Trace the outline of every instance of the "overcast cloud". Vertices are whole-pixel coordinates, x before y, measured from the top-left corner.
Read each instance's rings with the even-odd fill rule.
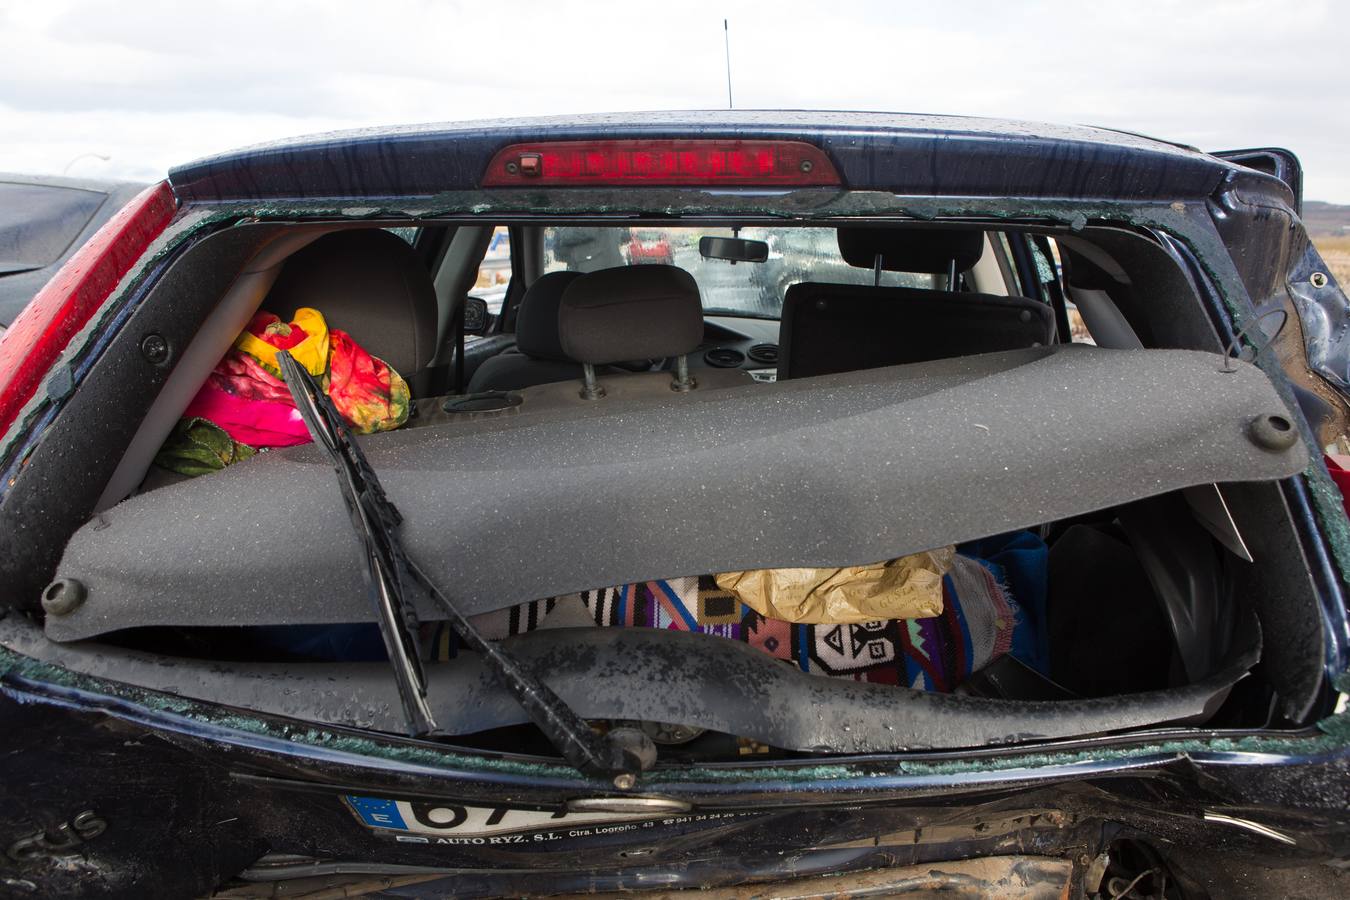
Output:
[[[312,132],[371,125],[581,112],[717,108],[727,103],[721,18],[729,17],[736,107],[856,109],[950,113],[1103,125],[1216,149],[1274,145],[1291,148],[1304,160],[1307,198],[1350,203],[1350,102],[1346,98],[1350,69],[1341,50],[1350,34],[1350,3],[1310,0],[1213,2],[1166,0],[1101,3],[952,0],[922,3],[775,0],[771,2],[452,2],[448,0],[234,0],[204,3],[0,0],[0,170],[143,179],[161,177],[170,165],[246,144]]]

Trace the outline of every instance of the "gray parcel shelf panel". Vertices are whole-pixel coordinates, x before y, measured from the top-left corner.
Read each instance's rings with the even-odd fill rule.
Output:
[[[1018,351],[691,394],[647,403],[597,403],[583,412],[546,412],[371,436],[361,442],[405,519],[403,538],[410,553],[467,613],[482,613],[544,596],[635,581],[750,568],[861,564],[1063,518],[1202,483],[1277,480],[1303,471],[1310,457],[1300,440],[1284,450],[1262,449],[1249,435],[1257,416],[1290,416],[1263,371],[1239,361],[1227,372],[1216,354],[1174,350],[1111,350],[1071,345]],[[128,499],[83,527],[68,544],[58,575],[85,583],[89,599],[69,615],[47,617],[48,636],[65,642],[138,625],[223,626],[372,621],[356,543],[329,463],[311,446],[264,453],[217,473]],[[422,616],[442,617],[419,599]]]

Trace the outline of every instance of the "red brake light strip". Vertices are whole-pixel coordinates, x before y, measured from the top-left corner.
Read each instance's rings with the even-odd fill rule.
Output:
[[[820,148],[801,141],[689,139],[665,140],[562,141],[512,144],[495,153],[483,178],[483,187],[581,186],[742,186],[787,187],[839,186],[842,182],[832,162]]]

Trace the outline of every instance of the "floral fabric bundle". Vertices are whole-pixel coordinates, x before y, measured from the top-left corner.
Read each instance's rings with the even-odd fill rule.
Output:
[[[184,413],[184,420],[168,439],[155,461],[162,467],[190,476],[221,468],[266,447],[284,447],[310,442],[310,437],[279,371],[277,352],[286,350],[315,377],[354,432],[364,434],[395,429],[407,422],[411,397],[405,380],[387,364],[366,352],[344,331],[329,328],[320,311],[302,307],[288,324],[272,313],[258,312],[209,376]]]

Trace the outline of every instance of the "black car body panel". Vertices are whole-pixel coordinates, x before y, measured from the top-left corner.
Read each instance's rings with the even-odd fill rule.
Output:
[[[1289,186],[1294,198],[1293,211],[1301,216],[1303,195],[1303,174],[1301,162],[1291,151],[1281,148],[1250,148],[1246,149],[1213,152],[1213,156],[1273,175]]]
[[[5,675],[0,709],[23,741],[8,752],[8,762],[42,789],[5,812],[11,886],[27,881],[57,895],[129,896],[153,886],[164,894],[196,895],[266,852],[347,863],[351,871],[447,873],[442,892],[471,896],[565,890],[713,886],[1018,849],[1074,859],[1080,875],[1103,843],[1119,836],[1151,835],[1192,849],[1240,854],[1249,861],[1286,866],[1350,853],[1343,736],[1315,733],[1278,738],[1152,734],[1137,746],[1049,745],[1030,753],[724,767],[683,770],[675,780],[651,779],[642,795],[688,802],[688,811],[568,826],[566,799],[613,795],[612,786],[585,782],[565,768],[508,760],[481,760],[410,742],[372,743],[365,734],[317,731],[255,714],[234,721],[166,694],[121,700],[93,681],[80,688],[56,685],[31,669]],[[544,810],[566,827],[538,826],[498,837],[455,834],[454,823],[470,807]],[[412,817],[381,819],[361,798],[411,805]],[[924,830],[944,838],[935,845],[922,840]]]
[[[478,187],[493,155],[504,146],[524,141],[696,138],[802,140],[820,147],[832,158],[847,188],[920,196],[1107,198],[1134,200],[1205,199],[1232,173],[1250,172],[1189,148],[1120,132],[1004,120],[933,116],[805,111],[716,111],[493,121],[346,132],[260,146],[202,160],[170,170],[170,182],[181,199],[189,203],[268,199],[377,198],[429,195]]]

